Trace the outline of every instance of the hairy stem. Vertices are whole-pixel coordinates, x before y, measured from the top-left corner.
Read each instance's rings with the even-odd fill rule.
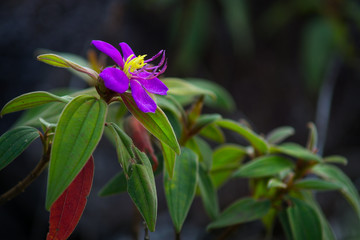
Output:
[[[50,147],[45,150],[41,159],[36,166],[30,173],[28,176],[27,176],[21,181],[16,185],[6,192],[0,196],[0,205],[2,205],[11,200],[15,197],[21,193],[25,191],[25,190],[35,179],[39,177],[41,173],[45,170],[48,164],[50,157]]]

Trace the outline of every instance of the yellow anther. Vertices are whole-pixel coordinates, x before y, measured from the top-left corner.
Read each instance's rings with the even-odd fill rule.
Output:
[[[129,78],[132,76],[131,73],[138,69],[139,69],[145,66],[147,64],[144,62],[144,58],[148,55],[139,55],[139,56],[132,59],[130,59],[134,56],[133,54],[129,56],[124,64],[124,70],[123,70],[125,73]]]

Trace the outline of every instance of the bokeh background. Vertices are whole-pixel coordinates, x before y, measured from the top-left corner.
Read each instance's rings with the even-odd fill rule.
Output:
[[[325,155],[338,154],[348,157],[349,165],[343,168],[359,189],[360,185],[360,70],[360,2],[352,0],[141,0],[2,0],[0,4],[0,105],[21,94],[37,90],[49,90],[57,88],[84,88],[87,84],[67,71],[51,67],[36,60],[36,52],[41,49],[73,53],[86,58],[92,39],[103,40],[115,45],[123,41],[129,43],[136,53],[152,55],[161,49],[166,49],[168,61],[167,77],[202,78],[217,82],[231,93],[236,103],[236,110],[230,112],[210,109],[206,111],[219,111],[227,117],[237,120],[244,118],[255,130],[265,134],[277,126],[290,125],[296,129],[296,134],[289,140],[302,144],[306,142],[308,121],[313,121],[319,126],[319,151]],[[96,166],[94,186],[82,219],[70,239],[132,239],[133,206],[127,194],[101,199],[96,192],[119,168],[114,150],[104,138],[95,154]],[[20,196],[0,208],[0,239],[44,239],[48,228],[48,214],[44,208],[46,184],[46,174],[42,174],[40,178]],[[318,198],[339,239],[359,239],[358,221],[339,193],[321,193]],[[19,181],[33,168],[40,157],[40,142],[34,142],[31,149],[23,153],[21,157],[0,173],[0,191],[4,192]],[[183,229],[183,239],[216,239],[222,232],[206,233],[204,229],[209,220],[201,206],[201,202],[198,198],[194,203]],[[159,207],[157,231],[151,234],[152,239],[171,239],[173,235],[170,220],[161,188],[161,178],[158,177]],[[247,185],[231,182],[219,190],[220,204],[222,209],[240,196],[247,195]],[[232,239],[263,239],[263,231],[260,223],[255,222],[239,228]],[[0,134],[5,133],[21,114],[16,112],[0,119]],[[275,229],[276,239],[283,239],[280,229]]]

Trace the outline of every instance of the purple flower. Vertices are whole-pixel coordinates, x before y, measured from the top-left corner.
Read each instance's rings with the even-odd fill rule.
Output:
[[[105,87],[118,93],[123,93],[128,90],[130,84],[131,91],[135,102],[141,111],[155,113],[157,106],[154,100],[149,96],[147,92],[166,96],[168,89],[165,84],[157,78],[161,74],[166,70],[167,65],[165,59],[165,51],[162,50],[150,59],[145,60],[146,55],[139,55],[137,58],[129,45],[124,42],[119,44],[121,49],[122,54],[113,46],[105,42],[98,40],[93,40],[92,43],[98,50],[104,53],[114,60],[118,67],[107,67],[98,75],[103,79]],[[157,66],[148,63],[160,57],[162,58]]]

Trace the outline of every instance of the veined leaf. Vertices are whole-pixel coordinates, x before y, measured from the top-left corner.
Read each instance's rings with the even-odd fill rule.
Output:
[[[98,76],[97,72],[89,68],[82,66],[67,59],[63,57],[59,56],[55,54],[42,54],[37,57],[38,60],[48,64],[56,67],[67,68],[71,68],[79,72],[87,74],[90,77],[94,80],[97,80]]]
[[[311,171],[315,174],[340,186],[341,188],[340,190],[342,193],[346,198],[351,205],[352,205],[356,212],[358,217],[360,218],[360,199],[359,194],[356,188],[348,177],[337,167],[332,165],[324,164],[319,164],[315,166],[314,166]]]
[[[100,191],[98,195],[102,197],[118,194],[127,191],[127,181],[125,175],[123,171],[121,171],[113,177]]]
[[[287,235],[288,239],[300,240],[307,239],[322,239],[322,232],[321,223],[319,218],[315,210],[309,205],[303,201],[299,199],[291,198],[292,206],[289,207],[280,214],[280,220],[282,224]]]
[[[164,186],[166,199],[170,214],[172,220],[175,228],[176,232],[180,232],[193,200],[194,199],[197,182],[198,162],[197,156],[194,152],[187,148],[182,148],[181,154],[177,158],[175,164],[173,175],[171,179],[165,170],[164,175]]]
[[[270,200],[256,200],[252,198],[244,198],[237,201],[227,208],[212,222],[208,225],[207,229],[221,228],[233,225],[252,221],[260,219],[266,215],[270,209],[271,205]]]
[[[311,152],[305,148],[297,144],[293,143],[285,143],[279,146],[272,146],[270,149],[270,153],[280,153],[285,154],[289,156],[304,160],[311,161],[322,162],[322,158],[319,156]]]
[[[40,136],[38,130],[34,128],[26,126],[22,126],[10,130],[3,134],[0,138],[0,170],[7,166],[9,164],[27,148],[34,140]]]
[[[47,236],[47,240],[58,240],[67,239],[71,234],[77,225],[80,219],[86,204],[88,196],[90,192],[92,184],[94,172],[94,161],[92,155],[83,168],[68,187],[54,203],[51,207],[50,212],[50,217],[49,224],[50,222],[49,232]]]
[[[36,92],[32,92],[21,95],[12,100],[5,105],[1,111],[0,116],[10,113],[27,109],[39,106],[47,103],[54,102],[61,102],[65,103],[69,102],[71,98],[67,96],[61,97],[55,95],[48,92],[40,91]]]
[[[152,134],[162,142],[169,146],[171,148],[178,154],[180,154],[180,148],[178,143],[173,129],[166,116],[162,110],[158,106],[155,113],[145,113],[140,110],[137,106],[134,100],[130,94],[125,93],[120,95],[128,109],[137,120],[142,123],[145,128]]]
[[[218,216],[219,212],[219,207],[217,193],[215,188],[210,177],[209,173],[200,165],[198,171],[199,169],[198,175],[199,173],[199,181],[198,185],[199,187],[202,200],[204,207],[207,213],[211,219],[214,219]]]
[[[161,142],[161,144],[163,156],[165,168],[170,179],[173,177],[174,167],[175,166],[176,154],[169,146]]]
[[[206,95],[211,97],[215,99],[216,95],[211,91],[198,87],[194,85],[189,82],[179,78],[164,78],[163,81],[165,84],[169,89],[168,94],[172,95],[187,96]]]
[[[221,115],[217,114],[203,114],[198,117],[192,129],[192,132],[196,133],[198,132],[205,127],[209,125],[222,118]]]
[[[268,146],[266,142],[259,136],[251,130],[237,122],[230,120],[226,119],[222,119],[224,120],[220,120],[216,121],[216,124],[221,127],[226,128],[239,134],[251,143],[251,144],[259,153],[264,154],[268,152]]]
[[[294,165],[292,161],[286,158],[280,156],[272,155],[266,155],[268,156],[263,156],[252,160],[244,165],[237,171],[233,174],[233,177],[240,177],[253,178],[271,176],[277,174],[282,171],[288,169],[294,168]]]
[[[273,144],[277,144],[281,142],[290,136],[292,136],[295,132],[294,128],[287,126],[282,126],[284,127],[280,127],[273,130],[269,133],[268,134],[266,138],[269,143]]]
[[[219,143],[224,143],[225,141],[225,137],[221,129],[215,124],[209,124],[200,130],[199,134],[204,137],[208,139],[212,140]]]
[[[83,167],[93,152],[102,135],[107,111],[107,105],[103,100],[99,100],[91,96],[78,96],[68,103],[61,115],[56,129],[51,152],[48,179],[46,203],[46,209],[49,209],[56,199],[60,196],[73,180]]]
[[[135,204],[138,209],[140,213],[143,217],[150,231],[155,231],[155,227],[157,215],[157,197],[154,176],[151,164],[146,154],[142,152],[135,148],[135,152],[140,163],[132,165],[132,173],[127,182],[127,190],[131,198]]]
[[[303,189],[323,190],[335,190],[340,189],[340,186],[337,184],[333,182],[326,181],[319,179],[305,179],[303,180],[297,181],[294,185],[295,187]]]

